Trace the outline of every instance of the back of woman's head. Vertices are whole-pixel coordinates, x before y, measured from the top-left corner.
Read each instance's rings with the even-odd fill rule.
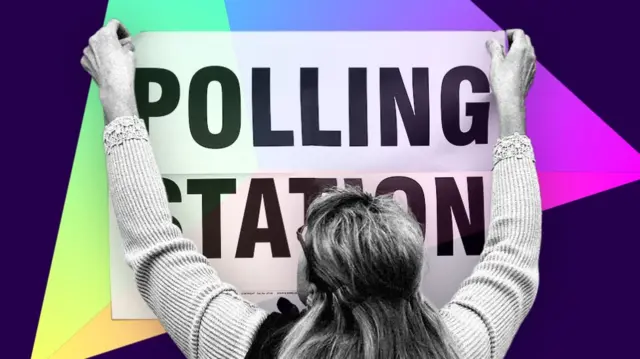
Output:
[[[280,358],[326,358],[373,359],[392,358],[396,359],[421,358],[446,359],[457,358],[436,310],[423,299],[419,291],[424,254],[422,230],[414,218],[389,196],[374,197],[356,188],[332,189],[311,203],[302,240],[308,279],[313,289],[308,310],[289,332],[280,349]]]

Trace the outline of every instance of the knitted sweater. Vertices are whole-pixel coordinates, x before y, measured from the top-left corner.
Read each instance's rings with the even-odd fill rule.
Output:
[[[210,358],[241,359],[245,357],[259,328],[268,315],[264,310],[242,298],[233,286],[223,282],[191,240],[184,238],[178,227],[173,224],[163,183],[143,122],[135,117],[121,117],[106,125],[104,135],[111,199],[123,240],[126,260],[133,270],[139,292],[183,353],[189,358]],[[531,143],[526,136],[516,134],[498,140],[493,153],[494,157],[491,222],[485,247],[478,264],[447,305],[441,309],[441,316],[456,343],[462,358],[477,359],[495,359],[504,357],[519,327],[533,304],[539,281],[538,263],[541,238],[541,204],[539,187]]]

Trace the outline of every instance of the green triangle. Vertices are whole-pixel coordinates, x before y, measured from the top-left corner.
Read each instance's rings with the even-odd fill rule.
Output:
[[[109,268],[108,201],[106,169],[102,142],[103,116],[96,85],[92,83],[89,92],[55,249],[32,355],[34,359],[47,359],[110,302]],[[228,31],[229,27],[224,0],[191,0],[171,1],[143,0],[111,0],[108,5],[104,23],[113,18],[119,19],[133,35],[143,31]],[[82,49],[78,49],[78,58],[80,58]]]

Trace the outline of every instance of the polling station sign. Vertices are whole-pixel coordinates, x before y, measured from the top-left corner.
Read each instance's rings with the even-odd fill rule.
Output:
[[[270,310],[279,296],[295,300],[297,259],[301,252],[294,233],[303,222],[308,204],[324,187],[354,185],[376,194],[391,194],[412,212],[425,229],[427,260],[422,289],[438,306],[445,303],[476,264],[483,247],[489,221],[491,152],[498,135],[498,120],[489,85],[490,59],[484,46],[488,39],[506,40],[503,32],[159,32],[139,34],[135,39],[137,68],[135,87],[140,116],[145,119],[156,158],[165,183],[174,223],[181,228],[186,238],[192,239],[225,281],[234,285],[245,297]],[[125,264],[120,234],[113,213],[110,222],[112,315],[114,319],[154,318],[136,291],[133,274]]]

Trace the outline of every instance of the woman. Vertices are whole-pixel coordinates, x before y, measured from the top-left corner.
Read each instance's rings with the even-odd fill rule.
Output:
[[[529,37],[520,30],[508,31],[511,47],[507,54],[498,42],[488,42],[488,48],[492,58],[491,82],[500,113],[501,135],[494,150],[492,221],[481,261],[446,306],[438,312],[418,293],[423,259],[423,234],[415,220],[388,197],[374,197],[355,189],[335,189],[316,199],[310,206],[305,226],[297,234],[304,253],[299,266],[299,292],[308,309],[301,315],[269,314],[240,297],[232,286],[222,282],[208,261],[172,222],[164,188],[143,123],[138,119],[133,84],[135,66],[132,46],[125,29],[116,21],[111,21],[91,38],[82,58],[83,66],[98,84],[106,122],[104,137],[112,202],[124,242],[126,259],[134,272],[140,293],[184,354],[191,358],[379,358],[496,359],[504,356],[518,328],[532,306],[538,285],[538,261],[541,233],[541,209],[539,189],[531,144],[525,134],[524,101],[535,73],[535,57]]]

